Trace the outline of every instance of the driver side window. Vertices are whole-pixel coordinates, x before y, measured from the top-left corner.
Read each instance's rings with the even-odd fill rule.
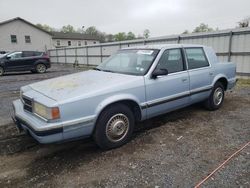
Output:
[[[181,49],[168,49],[170,50],[165,50],[162,55],[160,59],[156,68],[157,69],[167,69],[168,71],[168,73],[172,73],[179,72],[184,70],[184,65],[182,57]]]

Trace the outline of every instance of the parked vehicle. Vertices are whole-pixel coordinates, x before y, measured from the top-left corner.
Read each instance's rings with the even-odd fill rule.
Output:
[[[199,45],[185,45],[177,44],[175,45],[151,46],[146,46],[123,49],[119,51],[93,70],[83,72],[47,80],[22,87],[20,99],[13,102],[14,109],[15,113],[14,120],[20,130],[24,130],[29,133],[37,140],[41,143],[49,143],[91,136],[95,139],[96,143],[102,148],[107,149],[118,147],[128,142],[131,137],[136,122],[143,120],[199,102],[203,101],[207,109],[212,110],[217,110],[222,106],[224,98],[224,91],[232,89],[236,82],[236,68],[235,64],[227,62],[225,63],[219,62],[215,53],[212,48]]]
[[[50,68],[51,64],[50,65],[50,60],[47,54],[43,52],[33,51],[17,51],[15,52],[7,53],[0,57],[0,76],[1,76],[5,73],[3,72],[24,71],[30,71],[34,73],[45,73],[48,68]]]
[[[0,57],[2,57],[8,53],[9,52],[4,51],[0,51]]]

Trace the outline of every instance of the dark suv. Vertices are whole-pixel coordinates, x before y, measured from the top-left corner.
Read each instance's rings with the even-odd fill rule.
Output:
[[[19,71],[30,71],[34,73],[45,73],[47,69],[51,67],[50,62],[50,60],[47,54],[43,52],[33,51],[18,51],[14,52],[8,53],[1,57],[0,58],[0,76],[4,74],[4,72]]]

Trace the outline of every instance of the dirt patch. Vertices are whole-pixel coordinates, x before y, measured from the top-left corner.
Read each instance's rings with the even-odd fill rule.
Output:
[[[227,93],[225,102],[222,108],[216,111],[211,112],[207,111],[199,104],[195,105],[142,122],[137,125],[132,141],[120,148],[105,152],[100,150],[91,139],[77,141],[61,144],[42,145],[25,135],[19,135],[12,123],[5,125],[0,128],[0,187],[192,187],[214,169],[242,145],[250,141],[250,87],[238,87],[235,91]],[[250,168],[249,160],[250,152],[248,147],[204,184],[204,187],[249,187],[250,183]]]

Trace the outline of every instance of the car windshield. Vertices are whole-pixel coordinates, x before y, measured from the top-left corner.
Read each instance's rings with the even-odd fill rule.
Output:
[[[121,50],[119,51],[115,54],[110,57],[98,66],[95,70],[118,73],[136,75],[142,75],[146,74],[159,51],[160,50],[150,49],[131,49],[127,50]]]

